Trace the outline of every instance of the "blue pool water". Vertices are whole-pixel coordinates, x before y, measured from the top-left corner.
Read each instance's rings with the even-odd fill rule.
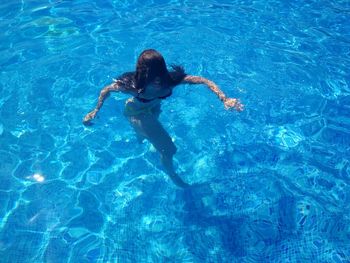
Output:
[[[350,262],[350,21],[350,2],[345,0],[276,1],[193,1],[189,0],[119,1],[61,1],[9,0],[0,2],[0,262],[309,262]],[[138,144],[134,133],[122,113],[126,95],[116,94],[108,99],[93,126],[84,127],[81,122],[84,115],[94,107],[101,88],[122,72],[134,70],[136,57],[146,48],[155,48],[163,54],[167,62],[182,64],[189,74],[204,76],[216,82],[227,95],[240,98],[247,108],[241,113],[226,111],[220,101],[205,86],[178,86],[171,97],[164,101],[160,120],[179,148],[174,160],[180,176],[194,186],[184,190],[177,188],[162,170],[158,155],[148,142]]]

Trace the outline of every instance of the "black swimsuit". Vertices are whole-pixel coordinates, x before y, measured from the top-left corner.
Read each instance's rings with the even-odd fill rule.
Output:
[[[143,98],[139,97],[139,93],[135,98],[139,101],[143,103],[147,103],[154,100],[159,99],[165,99],[170,96],[172,95],[172,90],[170,90],[170,93],[164,96],[162,96],[150,99]]]
[[[128,90],[132,89],[135,90],[135,72],[127,72],[121,75],[122,76],[117,77],[115,81],[117,81],[121,88]],[[178,83],[182,82],[181,81],[185,76],[186,75],[181,67],[177,67],[173,69],[176,71],[169,72],[173,79],[177,80]],[[143,103],[147,103],[154,100],[159,99],[164,99],[172,95],[172,90],[170,90],[170,93],[164,96],[157,97],[150,99],[143,98],[139,97],[139,93],[135,97],[137,100]],[[176,85],[178,84],[174,84],[174,86]]]

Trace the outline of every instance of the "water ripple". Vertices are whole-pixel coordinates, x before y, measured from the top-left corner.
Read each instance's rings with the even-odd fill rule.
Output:
[[[350,166],[349,162],[350,140],[349,95],[350,41],[348,17],[350,8],[346,1],[211,1],[149,1],[136,1],[52,1],[39,3],[34,1],[0,3],[0,180],[0,253],[5,262],[77,261],[96,262],[154,262],[158,261],[205,262],[245,261],[250,262],[311,261],[324,262],[349,260],[349,208]],[[115,95],[105,103],[93,127],[84,127],[81,123],[82,117],[95,105],[100,89],[122,72],[134,70],[136,59],[141,50],[152,47],[161,50],[168,63],[182,63],[189,74],[202,75],[215,81],[228,96],[241,98],[247,108],[241,114],[225,111],[221,102],[207,88],[185,85],[173,91],[175,96],[164,101],[161,120],[179,148],[175,159],[179,175],[194,186],[184,191],[176,188],[160,167],[158,156],[147,142],[139,145],[126,119],[122,117],[123,103],[127,96]]]

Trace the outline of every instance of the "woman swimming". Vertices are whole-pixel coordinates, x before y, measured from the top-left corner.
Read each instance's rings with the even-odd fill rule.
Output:
[[[193,76],[185,74],[184,69],[179,66],[172,66],[172,71],[168,71],[164,58],[160,53],[153,49],[149,49],[142,52],[138,59],[136,67],[136,72],[128,72],[123,74],[111,84],[103,88],[100,94],[96,108],[85,116],[83,123],[87,125],[96,115],[111,92],[119,91],[134,96],[126,101],[124,113],[127,118],[136,132],[138,139],[141,141],[145,138],[150,141],[155,148],[160,154],[162,163],[166,172],[175,184],[181,187],[189,186],[176,174],[173,165],[173,155],[178,151],[171,138],[158,119],[161,112],[161,101],[166,98],[172,95],[173,88],[180,84],[204,84],[208,86],[210,90],[214,92],[224,104],[226,109],[235,109],[238,111],[243,111],[243,106],[238,99],[228,98],[218,87],[214,82],[199,76]]]

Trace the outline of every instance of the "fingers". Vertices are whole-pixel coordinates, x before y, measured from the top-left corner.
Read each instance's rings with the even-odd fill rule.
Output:
[[[240,100],[236,99],[235,100],[234,108],[238,111],[243,111],[244,110],[244,106],[241,102]]]
[[[87,114],[84,118],[84,120],[83,118],[84,122],[86,122],[92,119],[92,118],[91,114]]]
[[[243,111],[244,109],[244,105],[239,102],[235,105],[236,110],[239,111]]]
[[[83,124],[86,126],[91,126],[93,123],[90,121],[95,117],[90,114],[88,114],[88,116],[87,114],[83,120]]]
[[[89,121],[85,121],[84,119],[83,123],[85,126],[89,126],[93,125],[93,123]]]
[[[96,112],[93,112],[95,111],[89,113],[84,117],[83,122],[83,124],[87,126],[92,125],[91,120],[95,118]]]
[[[87,115],[88,116],[85,116],[83,120],[83,124],[87,126],[87,125],[91,125],[90,122],[91,118]]]
[[[243,111],[244,109],[244,105],[239,101],[241,100],[235,99],[229,99],[225,101],[225,108],[229,110],[233,110],[234,109],[238,111]]]

